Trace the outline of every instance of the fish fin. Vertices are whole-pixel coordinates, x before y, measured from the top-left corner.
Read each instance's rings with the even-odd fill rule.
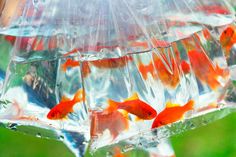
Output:
[[[63,95],[61,99],[61,103],[62,102],[70,101],[70,99],[64,95]]]
[[[65,63],[61,65],[61,67],[62,71],[66,72],[67,68],[65,64]]]
[[[135,119],[136,122],[140,121],[144,121],[144,120],[136,116]]]
[[[124,101],[128,101],[135,100],[139,99],[139,97],[137,93],[135,92],[132,96],[124,100]]]
[[[142,62],[140,60],[139,64],[139,68],[138,66],[139,71],[144,79],[145,81],[147,78],[147,74],[146,69]]]
[[[188,103],[183,106],[186,111],[191,110],[193,109],[195,101],[194,103],[194,100],[190,100]]]
[[[129,119],[129,116],[127,111],[123,110],[121,111],[120,111],[123,116],[127,119]]]
[[[78,90],[74,96],[74,97],[73,101],[77,102],[75,103],[80,102],[85,100],[85,98],[84,94],[85,96],[84,91],[82,88]]]
[[[181,106],[178,104],[174,104],[169,101],[166,103],[166,108],[170,108],[178,106]]]
[[[118,109],[118,105],[119,103],[113,100],[109,99],[108,98],[108,103],[109,105],[107,109],[107,110],[112,112]]]

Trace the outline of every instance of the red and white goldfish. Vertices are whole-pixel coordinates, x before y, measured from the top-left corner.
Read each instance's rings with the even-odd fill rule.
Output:
[[[107,110],[114,110],[121,109],[127,111],[129,113],[133,114],[133,115],[137,116],[138,119],[145,120],[150,120],[156,117],[157,113],[156,110],[146,103],[144,101],[140,100],[136,92],[134,95],[127,99],[123,102],[117,102],[110,99],[108,100],[109,108],[108,106]]]
[[[76,61],[70,58],[68,58],[65,63],[63,63],[61,67],[64,72],[68,69],[66,68],[70,68],[80,66],[80,65],[79,61]]]
[[[158,56],[155,54],[153,54],[153,58],[155,67],[157,71],[158,77],[165,86],[172,88],[176,88],[180,81],[180,79],[179,68],[174,58],[172,57],[170,57],[171,64],[170,62],[169,64],[167,57],[163,54],[161,54],[162,59]],[[166,69],[169,68],[170,70]],[[164,63],[163,61],[164,59]],[[167,66],[169,67],[166,67]]]
[[[71,112],[73,112],[73,106],[80,102],[84,100],[84,93],[82,89],[81,89],[79,90],[78,90],[74,96],[74,98],[72,100],[68,98],[67,98],[64,96],[59,104],[58,104],[51,109],[47,115],[47,118],[51,120],[59,120],[64,118]]]
[[[221,45],[225,52],[225,56],[228,57],[230,56],[230,51],[232,48],[235,43],[236,45],[236,27],[232,26],[230,26],[226,28],[222,33],[220,37],[220,41]]]
[[[127,130],[129,127],[128,119],[120,112],[116,110],[114,110],[110,112],[104,111],[101,112],[97,111],[92,111],[91,114],[91,123],[90,134],[92,138],[95,137],[96,137],[104,133],[105,130],[109,130],[110,133],[112,137],[112,139],[115,139],[119,134],[125,130]]]
[[[186,112],[192,110],[194,105],[194,101],[192,100],[191,99],[188,103],[183,106],[180,106],[175,104],[172,106],[173,104],[167,104],[167,106],[162,112],[158,114],[154,121],[152,125],[152,128],[155,128],[175,122],[179,120],[183,117]]]
[[[229,70],[227,69],[221,69],[218,65],[214,66],[213,64],[206,54],[202,51],[201,51],[192,50],[188,52],[188,54],[190,61],[192,69],[197,78],[202,82],[207,84],[212,90],[216,90],[219,86],[221,86],[220,82],[218,81],[219,77],[226,78],[229,76]]]

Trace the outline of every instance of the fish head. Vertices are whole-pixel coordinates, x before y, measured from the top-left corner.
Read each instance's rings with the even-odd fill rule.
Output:
[[[229,28],[226,28],[223,32],[220,37],[220,43],[223,45],[221,46],[226,46],[229,41],[230,41],[234,34],[234,29],[231,27],[227,27]]]
[[[155,109],[148,105],[145,105],[145,107],[143,107],[143,111],[145,112],[143,112],[146,118],[145,119],[149,120],[154,119],[157,115],[157,113]]]
[[[47,118],[51,120],[55,120],[63,118],[63,116],[60,112],[59,110],[53,109],[47,114]]]
[[[157,119],[155,120],[154,121],[152,125],[152,129],[160,127],[164,125],[161,120]]]

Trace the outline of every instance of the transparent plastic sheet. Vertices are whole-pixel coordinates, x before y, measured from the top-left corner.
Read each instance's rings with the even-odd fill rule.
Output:
[[[135,136],[131,141],[138,144],[142,136],[136,134],[143,133],[149,134],[154,118],[150,120],[137,120],[135,113],[126,114],[123,109],[106,112],[108,105],[108,98],[121,103],[136,93],[141,101],[146,103],[156,110],[158,114],[164,110],[167,104],[178,104],[182,106],[186,104],[191,100],[195,100],[194,110],[187,113],[182,123],[176,128],[186,127],[186,121],[196,116],[205,115],[206,113],[220,110],[220,117],[231,112],[223,100],[229,82],[228,67],[218,40],[211,31],[210,27],[205,27],[201,22],[207,19],[203,9],[197,12],[202,14],[201,20],[195,14],[194,7],[199,8],[202,1],[168,1],[153,2],[121,1],[120,5],[116,5],[117,1],[108,2],[95,1],[91,2],[83,1],[79,5],[74,1],[50,1],[44,2],[39,0],[36,4],[30,1],[25,1],[25,7],[23,2],[16,6],[22,8],[19,14],[13,15],[11,20],[6,23],[2,22],[1,32],[7,34],[15,36],[13,54],[8,70],[2,98],[13,103],[1,110],[1,121],[41,127],[51,130],[66,130],[70,132],[67,138],[69,142],[71,133],[76,136],[82,135],[86,141],[91,134],[93,140],[92,147],[96,148],[123,141]],[[75,105],[72,113],[67,115],[68,119],[50,120],[47,116],[50,110],[66,96],[73,99],[75,93],[82,88],[86,99]],[[168,136],[160,131],[160,135],[156,136],[155,131],[149,135],[155,138],[154,143]],[[165,126],[169,135],[178,133]],[[207,123],[219,117],[210,116]],[[197,67],[201,67],[203,75],[197,71]],[[198,61],[193,60],[193,56],[198,56]],[[199,126],[201,121],[197,121],[195,127]],[[147,139],[141,145],[149,144]],[[210,79],[207,73],[211,74],[214,79]],[[73,65],[67,65],[68,61],[72,61]],[[183,15],[192,15],[191,18],[187,18]],[[200,60],[207,65],[199,64]],[[125,129],[128,121],[129,129]],[[229,19],[234,20],[229,13]],[[228,112],[223,112],[224,106]],[[218,20],[224,17],[217,16]],[[58,10],[63,7],[65,11]],[[15,93],[21,93],[20,97]],[[119,132],[114,132],[115,128]],[[149,136],[144,135],[144,139]],[[186,19],[195,19],[190,21]]]

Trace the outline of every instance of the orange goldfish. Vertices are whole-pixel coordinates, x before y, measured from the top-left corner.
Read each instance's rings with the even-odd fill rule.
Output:
[[[161,55],[166,64],[166,65],[164,63],[163,62],[160,58],[160,57],[155,54],[153,54],[153,58],[155,67],[157,71],[158,76],[161,81],[164,85],[172,88],[176,88],[180,81],[179,68],[175,61],[176,60],[172,57],[170,57],[170,59],[171,63],[168,63],[168,61],[165,55]],[[171,69],[171,72],[168,70],[166,66],[167,65],[167,66]]]
[[[133,60],[131,56],[122,56],[124,57],[116,58],[110,58],[98,60],[88,62],[90,63],[98,68],[121,68],[125,66],[126,64],[127,66],[128,61],[132,61]]]
[[[226,28],[223,32],[220,37],[220,41],[221,45],[225,52],[225,56],[228,57],[230,56],[230,51],[235,43],[236,43],[236,31],[235,33],[236,28],[232,26],[230,26]]]
[[[69,98],[63,97],[60,103],[55,106],[51,109],[47,115],[47,118],[51,120],[59,120],[64,118],[71,112],[73,112],[73,106],[79,102],[83,101],[84,99],[84,94],[82,89],[81,89],[79,90],[78,90],[74,96],[74,97],[71,101]]]
[[[184,74],[186,74],[190,73],[190,69],[191,71],[190,66],[185,60],[182,60],[181,63],[181,67]]]
[[[128,119],[121,113],[119,111],[115,110],[111,112],[107,112],[106,110],[101,112],[97,111],[92,111],[91,114],[91,123],[90,134],[92,138],[95,137],[99,136],[101,134],[107,129],[109,130],[112,137],[114,139],[122,132],[125,130],[127,130],[129,127]]]
[[[211,89],[213,90],[217,89],[220,85],[220,82],[218,81],[218,77],[228,78],[229,72],[227,69],[221,69],[217,64],[215,68],[213,64],[211,61],[208,57],[203,51],[201,52],[194,50],[191,51],[189,51],[188,54],[193,71],[198,79],[203,82],[208,84]]]
[[[117,102],[110,99],[108,101],[109,106],[107,110],[111,110],[122,109],[128,112],[129,113],[134,114],[139,119],[146,120],[150,120],[156,117],[157,113],[156,110],[151,107],[151,106],[144,102],[140,100],[136,92],[134,95],[127,99],[123,102]]]
[[[168,106],[159,114],[157,116],[152,125],[152,128],[155,128],[172,123],[177,121],[181,119],[186,112],[193,109],[194,101],[192,100],[191,99],[188,103],[183,106]],[[173,104],[169,104],[167,105],[171,105]]]
[[[144,79],[147,80],[148,73],[150,73],[153,78],[156,78],[157,76],[156,72],[155,74],[155,69],[153,64],[151,61],[148,65],[144,65],[140,60],[139,64],[139,68],[138,66],[139,71]]]
[[[9,41],[12,45],[14,44],[17,39],[17,41],[16,48],[20,50],[27,50],[29,49],[33,51],[42,51],[48,49],[55,49],[57,46],[56,39],[55,37],[47,38],[29,37],[23,37],[9,36],[5,36],[5,40]]]
[[[63,63],[61,67],[64,72],[68,69],[67,68],[71,67],[75,67],[80,65],[79,61],[75,61],[70,58],[68,58],[64,64]]]

